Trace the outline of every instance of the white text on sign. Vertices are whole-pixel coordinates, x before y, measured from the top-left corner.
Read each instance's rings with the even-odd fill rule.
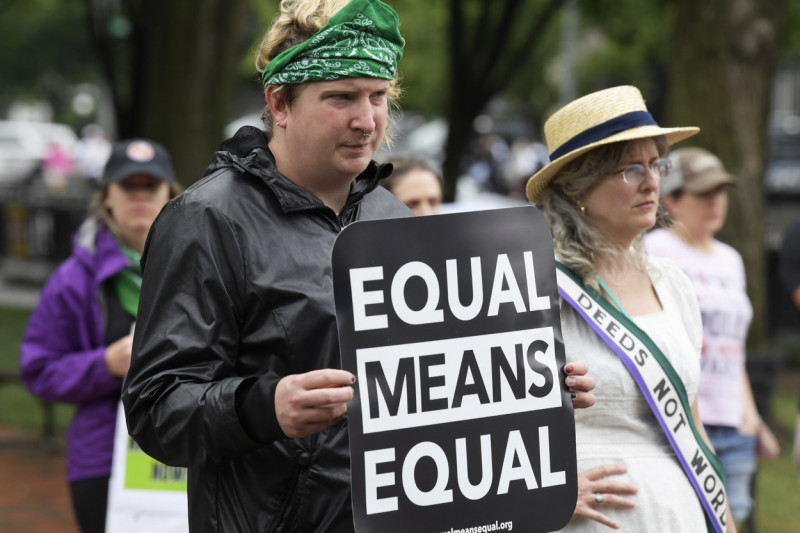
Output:
[[[478,453],[481,457],[479,477],[467,469],[468,448],[465,438],[455,439],[455,453],[456,487],[463,496],[471,500],[479,500],[488,494],[493,487],[498,495],[507,494],[512,481],[522,481],[528,490],[563,485],[567,482],[564,471],[551,471],[550,456],[549,427],[543,426],[538,428],[539,442],[539,466],[540,478],[538,482],[527,448],[519,431],[515,429],[509,433],[504,446],[493,443],[491,434],[481,435]],[[416,506],[429,506],[453,502],[453,489],[448,489],[451,466],[446,452],[434,442],[420,442],[411,449],[403,460],[400,469],[403,490],[407,498]],[[398,497],[379,498],[379,488],[395,486],[397,480],[394,448],[368,451],[365,455],[366,475],[367,514],[398,511]],[[432,459],[435,465],[436,481],[433,487],[424,491],[416,484],[415,471],[421,459]],[[502,466],[496,481],[492,466],[492,456],[497,453],[503,453]],[[378,465],[389,466],[389,471],[381,473]],[[479,480],[476,485],[471,482],[476,476]]]
[[[390,287],[391,303],[395,313],[404,323],[415,325],[444,322],[444,313],[440,307],[442,290],[441,282],[432,268],[424,262],[414,261],[403,264],[393,275]],[[520,285],[513,271],[508,254],[497,254],[492,285],[488,290],[489,296],[485,312],[487,316],[497,316],[502,304],[512,304],[517,313],[550,309],[550,296],[539,296],[536,288],[533,253],[527,250],[522,254],[525,273],[524,285]],[[367,306],[385,302],[385,290],[366,290],[365,283],[384,281],[383,266],[350,269],[350,281],[355,331],[388,328],[388,316],[384,314],[367,315]],[[458,261],[454,259],[447,260],[445,285],[447,307],[458,320],[467,321],[475,319],[484,307],[484,293],[481,257],[471,257],[470,262],[472,298],[468,304],[463,304],[458,287]],[[405,300],[405,285],[413,278],[419,278],[427,287],[427,300],[421,309],[412,309]]]

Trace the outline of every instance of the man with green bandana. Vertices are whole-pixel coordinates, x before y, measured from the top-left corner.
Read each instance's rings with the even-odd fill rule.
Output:
[[[143,281],[131,366],[122,391],[129,431],[145,452],[166,464],[189,467],[189,519],[192,532],[350,532],[354,529],[350,501],[350,469],[345,403],[352,398],[354,376],[340,367],[330,263],[333,242],[343,227],[355,221],[411,215],[407,208],[377,184],[392,170],[371,160],[384,139],[390,102],[396,96],[395,75],[403,44],[394,10],[378,0],[299,0],[282,2],[281,11],[266,34],[256,57],[265,92],[264,131],[246,126],[220,147],[203,179],[166,206],[152,228],[143,257]]]

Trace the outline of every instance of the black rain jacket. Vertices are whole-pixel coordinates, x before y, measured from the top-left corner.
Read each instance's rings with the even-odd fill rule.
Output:
[[[146,453],[167,464],[188,467],[189,519],[192,532],[353,532],[350,498],[350,466],[346,418],[324,431],[302,439],[289,439],[282,433],[276,418],[273,399],[277,382],[285,375],[341,366],[332,287],[331,252],[335,238],[344,226],[354,221],[409,216],[410,211],[377,183],[392,169],[373,163],[353,182],[348,200],[339,215],[277,171],[263,131],[247,126],[222,145],[202,179],[166,205],[152,227],[143,256],[144,275],[130,371],[123,386],[123,397],[129,432]]]

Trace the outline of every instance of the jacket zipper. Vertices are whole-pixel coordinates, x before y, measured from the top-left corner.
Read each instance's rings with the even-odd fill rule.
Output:
[[[296,470],[295,474],[282,502],[279,512],[267,533],[274,533],[278,528],[285,529],[287,525],[286,521],[291,518],[291,512],[292,504],[296,503],[298,487],[301,486],[301,481],[305,475],[306,469],[298,466]]]
[[[332,209],[326,206],[313,206],[294,209],[292,212],[309,212],[319,210],[326,219],[330,221],[335,225],[337,232],[341,232],[347,225],[345,214],[351,212],[355,207],[350,204],[346,204],[339,214],[335,214]],[[333,216],[330,215],[332,212]]]

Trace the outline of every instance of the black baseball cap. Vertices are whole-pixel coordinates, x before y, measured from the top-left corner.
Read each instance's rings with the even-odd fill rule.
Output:
[[[112,148],[111,154],[106,164],[104,174],[105,180],[110,183],[119,182],[131,176],[138,175],[148,175],[170,184],[176,182],[169,154],[162,145],[152,140],[141,138],[135,138],[118,142]]]

